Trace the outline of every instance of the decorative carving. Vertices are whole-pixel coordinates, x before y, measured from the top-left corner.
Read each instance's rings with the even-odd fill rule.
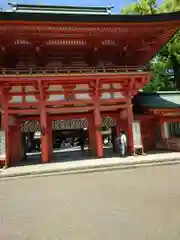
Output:
[[[69,120],[56,120],[52,121],[52,129],[55,130],[72,129],[77,129],[88,128],[88,123],[86,119],[73,119]],[[21,128],[22,132],[41,132],[41,128],[39,122],[40,121],[33,120],[29,120],[31,121],[27,121],[23,123],[22,122]],[[105,116],[102,120],[102,124],[101,125],[108,127],[110,127],[115,126],[115,122],[114,119],[106,117]],[[43,132],[45,132],[47,131],[44,131],[42,128]]]
[[[75,84],[70,86],[68,86],[64,84],[61,86],[63,86],[65,99],[70,101],[75,99],[73,92],[73,91],[76,86]]]

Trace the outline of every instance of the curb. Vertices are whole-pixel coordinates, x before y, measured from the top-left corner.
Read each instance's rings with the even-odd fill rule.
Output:
[[[123,162],[107,164],[103,164],[95,166],[86,166],[72,167],[61,169],[62,168],[56,169],[49,169],[42,170],[30,171],[19,173],[5,173],[6,170],[4,170],[0,171],[0,179],[3,180],[8,179],[12,179],[26,177],[38,177],[42,176],[61,175],[75,174],[86,173],[101,172],[106,171],[110,171],[124,169],[132,169],[144,167],[151,167],[160,166],[173,165],[180,164],[180,157],[179,159],[175,158],[170,158],[172,159],[146,160],[147,161],[138,160],[131,162]]]

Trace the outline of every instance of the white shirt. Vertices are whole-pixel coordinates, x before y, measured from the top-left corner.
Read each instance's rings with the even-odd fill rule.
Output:
[[[120,140],[121,144],[126,144],[127,143],[127,139],[125,134],[123,134],[120,136]]]

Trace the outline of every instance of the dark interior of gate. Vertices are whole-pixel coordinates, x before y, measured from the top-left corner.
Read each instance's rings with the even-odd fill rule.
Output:
[[[51,161],[65,161],[78,160],[92,158],[92,150],[89,141],[89,134],[90,129],[88,127],[88,115],[87,117],[74,119],[60,120],[52,120],[52,152],[53,152]],[[22,146],[23,152],[21,164],[28,164],[37,163],[41,161],[41,131],[40,122],[37,120],[30,120],[28,121],[24,121],[21,123],[22,141]],[[116,139],[117,135],[116,130],[116,119],[111,116],[103,116],[103,122],[101,128],[102,137],[103,139],[104,157],[108,157],[114,155],[118,152],[118,147],[116,143]],[[84,149],[82,149],[82,145],[84,145]]]

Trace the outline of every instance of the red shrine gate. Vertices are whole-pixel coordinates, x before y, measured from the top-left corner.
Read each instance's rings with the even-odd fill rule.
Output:
[[[106,15],[50,14],[16,13],[2,12],[0,16],[0,52],[1,56],[0,81],[2,116],[2,121],[1,125],[5,134],[5,165],[10,165],[20,159],[20,146],[21,124],[24,120],[39,120],[41,129],[42,162],[47,162],[51,160],[52,150],[52,121],[58,119],[86,118],[88,120],[89,146],[98,157],[103,157],[103,149],[102,138],[100,130],[103,116],[110,116],[116,119],[116,127],[118,135],[121,128],[127,130],[129,151],[133,153],[133,137],[132,126],[133,116],[131,98],[150,80],[150,72],[139,71],[178,29],[180,21],[179,15],[174,13],[155,16],[136,16]]]
[[[13,161],[19,159],[20,152],[18,146],[20,141],[21,131],[20,126],[22,121],[27,120],[39,120],[41,128],[42,162],[50,161],[52,152],[52,120],[56,120],[76,118],[86,118],[88,121],[88,127],[90,147],[98,157],[103,157],[103,146],[101,132],[100,132],[102,116],[109,116],[116,119],[116,126],[118,135],[121,128],[127,129],[128,135],[130,153],[133,149],[132,122],[133,118],[131,98],[149,79],[149,73],[141,72],[140,73],[122,74],[91,74],[84,75],[80,74],[72,77],[68,76],[58,77],[33,77],[29,78],[21,77],[6,77],[6,82],[8,79],[8,85],[4,82],[2,90],[2,96],[4,108],[4,112],[2,116],[4,128],[8,134],[6,138],[8,142],[7,146],[12,146],[15,148],[6,148],[6,159]],[[15,116],[15,124],[9,127],[9,116]],[[17,102],[21,98],[21,103]],[[110,94],[112,98],[108,98]],[[17,141],[13,142],[15,138]]]

